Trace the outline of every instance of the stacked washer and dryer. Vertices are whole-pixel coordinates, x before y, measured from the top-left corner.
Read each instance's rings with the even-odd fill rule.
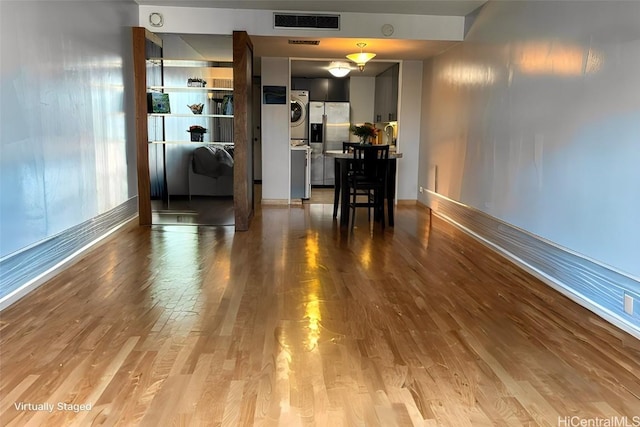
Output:
[[[291,98],[290,104],[291,108],[290,142],[291,148],[291,198],[297,198],[308,199],[311,195],[311,149],[309,145],[309,126],[308,117],[309,91],[303,90],[291,90],[290,94]]]
[[[308,117],[309,91],[305,90],[291,90],[291,140],[291,144],[295,146],[304,145],[308,145],[309,126]]]

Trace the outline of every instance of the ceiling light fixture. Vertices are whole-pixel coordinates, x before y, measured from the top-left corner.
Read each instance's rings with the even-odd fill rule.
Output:
[[[351,69],[349,64],[345,62],[336,61],[332,61],[329,66],[328,70],[333,76],[338,77],[344,77],[350,73]]]
[[[348,59],[356,63],[358,67],[361,72],[363,71],[366,63],[377,55],[373,53],[366,53],[362,51],[366,44],[367,43],[357,43],[357,45],[360,49],[360,52],[347,55],[346,56]]]

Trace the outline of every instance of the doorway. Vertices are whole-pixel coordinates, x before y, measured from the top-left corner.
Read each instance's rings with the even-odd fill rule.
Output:
[[[252,180],[252,173],[247,174],[247,165],[253,163],[251,142],[243,126],[251,126],[251,111],[247,108],[252,98],[251,81],[245,81],[246,71],[237,71],[236,62],[243,66],[252,64],[252,47],[246,33],[223,36],[206,35],[199,39],[197,35],[155,34],[141,28],[134,28],[134,57],[136,96],[139,198],[140,225],[235,225],[236,229],[246,229],[253,212],[253,192],[246,192],[246,180]],[[194,47],[200,41],[216,45],[216,52],[213,56],[200,54]],[[234,46],[236,35],[246,49],[234,59]]]

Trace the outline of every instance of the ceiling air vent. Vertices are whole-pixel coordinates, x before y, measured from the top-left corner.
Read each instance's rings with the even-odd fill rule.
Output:
[[[325,29],[340,30],[340,15],[328,15],[324,14],[320,15],[303,14],[290,14],[274,13],[274,28],[294,28],[317,29]]]
[[[288,44],[295,45],[312,45],[316,46],[319,45],[320,41],[318,40],[295,40],[289,39],[288,42]]]

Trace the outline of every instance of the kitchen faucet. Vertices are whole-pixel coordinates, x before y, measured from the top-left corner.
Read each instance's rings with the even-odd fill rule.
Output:
[[[394,134],[394,128],[393,124],[387,124],[384,128],[384,132],[386,140],[386,144],[391,145],[395,145]]]

